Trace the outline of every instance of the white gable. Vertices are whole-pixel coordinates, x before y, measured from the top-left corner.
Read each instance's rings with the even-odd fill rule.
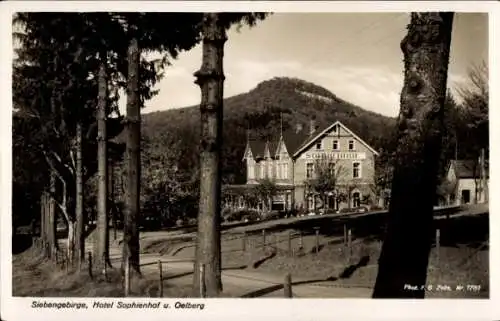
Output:
[[[306,150],[310,148],[317,140],[327,135],[333,135],[337,134],[342,135],[341,131],[342,131],[351,136],[361,144],[363,145],[375,155],[379,155],[377,151],[375,150],[358,136],[349,129],[344,125],[338,121],[337,121],[325,129],[317,135],[312,139],[311,139],[305,144],[295,152],[294,157],[298,156]]]
[[[254,159],[253,154],[251,150],[250,145],[247,143],[246,149],[244,154],[243,161],[246,160],[250,159]]]

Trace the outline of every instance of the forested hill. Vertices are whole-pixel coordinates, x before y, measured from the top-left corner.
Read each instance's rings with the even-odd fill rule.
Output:
[[[320,86],[299,79],[279,77],[262,82],[249,92],[224,99],[224,114],[223,131],[224,139],[223,178],[225,183],[239,183],[243,181],[244,168],[242,162],[248,127],[253,138],[265,138],[280,131],[280,115],[283,116],[283,130],[300,123],[307,126],[312,116],[318,125],[326,125],[339,120],[370,144],[376,149],[381,148],[385,143],[390,130],[395,123],[395,119],[363,109],[341,99],[331,92]],[[154,148],[154,152],[175,154],[184,159],[179,166],[193,169],[197,168],[197,155],[196,151],[199,141],[200,119],[198,106],[182,108],[144,114],[143,125],[145,148]]]

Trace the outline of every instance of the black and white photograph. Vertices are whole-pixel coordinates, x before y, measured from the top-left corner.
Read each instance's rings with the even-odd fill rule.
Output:
[[[30,299],[24,309],[47,311],[70,298],[85,298],[84,303],[67,303],[66,310],[91,309],[159,310],[198,310],[200,318],[214,299],[288,299],[299,305],[302,299],[450,299],[458,305],[469,300],[487,302],[491,297],[489,200],[494,197],[490,181],[490,14],[487,9],[443,10],[351,11],[311,12],[304,3],[305,11],[261,10],[256,6],[243,10],[202,10],[185,5],[176,11],[80,9],[26,10],[9,9],[11,46],[7,55],[8,81],[12,107],[3,115],[10,137],[2,139],[2,162],[9,158],[9,177],[2,172],[2,186],[10,189],[10,206],[3,198],[2,231],[2,281],[11,284],[5,296]]]

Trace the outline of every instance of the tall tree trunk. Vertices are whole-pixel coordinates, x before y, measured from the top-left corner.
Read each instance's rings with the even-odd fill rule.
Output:
[[[227,39],[225,29],[220,20],[220,15],[216,13],[205,13],[203,23],[203,57],[201,69],[194,74],[197,78],[196,83],[200,86],[202,94],[200,109],[201,113],[201,160],[200,195],[198,219],[198,234],[196,246],[196,258],[193,289],[194,287],[195,295],[199,294],[200,275],[199,268],[202,263],[205,267],[206,296],[211,297],[217,297],[222,289],[221,273],[220,214],[221,182],[220,159],[222,140],[223,92],[223,58],[224,44]]]
[[[50,249],[50,258],[54,258],[56,253],[58,249],[57,236],[57,217],[56,200],[54,199],[56,191],[56,185],[55,174],[51,172],[50,181],[50,192],[48,208],[48,241]]]
[[[115,202],[114,173],[114,166],[111,161],[108,162],[109,166],[108,168],[109,198],[110,216],[112,223],[111,221],[113,228],[113,240],[115,241],[117,237],[116,232],[116,206]]]
[[[123,261],[124,267],[130,266],[131,270],[137,272],[140,276],[139,255],[139,236],[138,225],[140,205],[139,201],[140,191],[140,123],[141,119],[140,115],[139,86],[139,73],[140,51],[137,40],[135,37],[130,40],[128,51],[128,68],[127,91],[127,108],[126,121],[127,143],[126,153],[127,155],[127,180],[125,202],[124,220]]]
[[[94,255],[96,267],[102,267],[109,262],[109,252],[108,213],[107,168],[107,130],[106,126],[107,116],[107,78],[105,61],[107,60],[105,54],[101,59],[103,60],[100,65],[98,77],[98,100],[97,121],[98,133],[97,137],[98,145],[98,184],[97,213],[97,229]]]
[[[44,194],[44,227],[45,243],[45,247],[49,249],[50,249],[51,245],[50,234],[51,219],[50,214],[50,202],[51,198],[50,193],[51,192],[45,191]],[[50,251],[46,253],[50,258]],[[50,185],[48,189],[50,191]]]
[[[46,197],[46,192],[42,191],[40,198],[40,239],[44,247],[45,245],[47,240],[46,227],[46,212],[47,214],[46,208],[47,204]]]
[[[405,65],[405,79],[401,97],[401,107],[398,123],[398,145],[392,187],[388,226],[379,261],[379,269],[373,294],[373,298],[424,298],[428,261],[432,241],[433,205],[436,194],[438,167],[441,148],[443,121],[443,107],[445,99],[453,13],[412,13],[407,35],[401,43]],[[418,290],[408,288],[415,285]]]
[[[75,164],[76,186],[75,215],[76,219],[75,234],[75,246],[78,264],[80,268],[85,259],[85,225],[83,209],[83,174],[82,151],[82,139],[83,135],[81,123],[77,123],[76,128],[76,160]]]
[[[68,228],[67,249],[67,255],[70,262],[74,262],[75,252],[76,245],[75,247],[75,245],[77,237],[76,234],[76,222],[71,220],[67,222]]]

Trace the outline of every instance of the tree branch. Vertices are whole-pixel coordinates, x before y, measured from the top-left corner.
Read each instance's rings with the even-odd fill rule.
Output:
[[[61,210],[67,221],[68,222],[70,222],[69,217],[67,210],[67,198],[66,181],[55,167],[52,161],[45,151],[42,151],[49,166],[52,170],[53,172],[61,182],[63,185],[63,195],[62,202],[57,201],[56,195],[54,193],[50,192],[52,198]]]
[[[71,163],[73,167],[71,169],[69,165],[67,165],[68,169],[70,170],[72,174],[75,174],[76,164],[76,162],[74,156],[73,149],[72,151],[71,149],[70,154]]]

